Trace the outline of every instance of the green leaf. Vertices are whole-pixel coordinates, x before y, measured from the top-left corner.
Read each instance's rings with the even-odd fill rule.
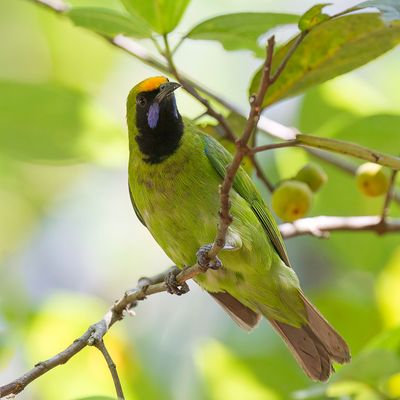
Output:
[[[147,23],[140,18],[120,13],[111,9],[87,7],[83,8],[77,7],[69,10],[66,14],[73,22],[75,25],[86,28],[101,34],[111,37],[121,34],[138,38],[146,38],[151,36],[151,30]]]
[[[183,15],[190,1],[191,0],[120,0],[133,17],[137,18],[138,17],[148,22],[153,30],[161,34],[169,33],[175,29]]]
[[[0,81],[0,152],[17,159],[36,161],[85,161],[94,159],[104,161],[114,156],[113,151],[120,152],[125,139],[118,127],[104,116],[104,113],[91,106],[83,93],[57,84],[32,84]]]
[[[309,9],[300,19],[298,24],[299,30],[304,31],[309,30],[315,26],[331,18],[329,15],[322,13],[322,9],[327,6],[333,3],[321,3],[323,4],[318,4]]]
[[[355,14],[329,20],[315,27],[305,38],[289,61],[284,71],[276,83],[270,88],[263,103],[263,108],[285,98],[299,94],[311,87],[357,68],[367,63],[388,51],[400,42],[400,23],[395,23],[391,26],[386,26],[377,14]],[[274,57],[273,70],[277,67],[291,47],[297,38],[293,38],[289,43],[278,50]],[[250,90],[251,95],[257,91],[262,73],[262,69],[258,70],[251,83]]]
[[[382,18],[386,23],[397,20],[400,20],[400,2],[397,0],[369,0],[359,4],[349,10],[359,10],[364,8],[373,7],[378,9],[382,13]]]
[[[235,13],[220,16],[207,20],[194,27],[186,36],[191,39],[198,40],[212,40],[220,42],[226,50],[234,50],[245,49],[252,50],[256,55],[263,56],[266,52],[258,45],[257,40],[262,34],[279,25],[293,24],[298,22],[299,16],[291,14],[257,13]]]

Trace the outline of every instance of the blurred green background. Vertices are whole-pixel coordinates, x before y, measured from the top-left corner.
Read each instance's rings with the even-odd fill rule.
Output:
[[[0,383],[7,383],[39,361],[57,353],[102,316],[112,302],[144,275],[154,274],[172,264],[135,216],[127,192],[127,137],[124,119],[125,99],[130,88],[140,80],[158,73],[94,35],[25,0],[0,1],[0,110]],[[341,370],[331,385],[313,385],[301,372],[282,342],[264,321],[250,336],[238,329],[210,298],[191,282],[191,293],[181,298],[162,293],[140,304],[136,316],[114,326],[105,339],[118,366],[127,399],[285,400],[295,398],[379,400],[400,398],[400,300],[400,235],[377,236],[371,233],[334,233],[328,241],[303,236],[287,242],[289,253],[306,293],[349,342],[355,361]],[[267,116],[310,133],[354,141],[393,154],[400,154],[400,50],[395,49],[366,66],[308,91],[305,95],[279,103],[267,111]],[[249,79],[261,62],[248,51],[227,52],[215,42],[187,41],[176,55],[176,65],[207,87],[246,110]],[[113,396],[114,391],[107,367],[96,350],[87,348],[72,360],[36,381],[17,397],[28,400],[70,400],[94,395]],[[357,192],[353,178],[322,162],[330,181],[317,196],[311,215],[363,215],[380,213],[383,199],[367,199]],[[261,0],[192,0],[177,30],[177,37],[204,18],[235,11],[266,11],[302,13],[315,2],[302,0],[271,1]],[[284,149],[259,157],[268,176],[274,181],[292,176],[310,157],[300,149]],[[193,118],[201,112],[199,105],[180,90],[176,96],[182,114]],[[74,0],[70,4],[121,8],[115,0]],[[339,11],[358,2],[336,0],[329,11]],[[400,215],[398,203],[391,208],[392,216]]]

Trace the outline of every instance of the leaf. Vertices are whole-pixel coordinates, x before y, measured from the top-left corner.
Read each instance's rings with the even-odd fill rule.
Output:
[[[397,0],[369,0],[364,2],[363,2],[350,9],[350,11],[363,9],[364,8],[372,7],[376,8],[380,11],[382,15],[382,19],[387,23],[392,22],[390,21],[400,20],[400,2]]]
[[[383,54],[400,42],[400,24],[394,24],[390,27],[385,25],[377,14],[355,14],[329,20],[313,28],[300,45],[288,63],[283,73],[274,85],[269,90],[263,104],[263,108],[284,98],[296,95],[315,85],[322,83],[328,80],[357,68],[365,64]],[[273,68],[275,70],[281,61],[292,46],[297,37],[278,50],[274,57]],[[250,90],[251,95],[257,91],[262,72],[261,68],[252,79]]]
[[[153,30],[161,34],[166,34],[174,30],[180,21],[190,1],[191,0],[120,0],[124,6],[130,13],[133,17],[138,18],[138,17],[148,22]]]
[[[17,159],[36,161],[53,161],[66,160],[83,161],[96,159],[104,161],[114,156],[113,150],[120,151],[125,140],[118,127],[90,104],[83,93],[57,84],[32,84],[0,81],[0,152]]]
[[[322,9],[327,6],[333,3],[321,3],[323,4],[318,4],[309,9],[300,19],[298,25],[300,30],[303,31],[309,30],[319,24],[331,18],[329,15],[322,13]]]
[[[121,34],[138,38],[146,38],[151,36],[151,30],[147,23],[140,18],[120,13],[111,9],[88,7],[83,8],[77,7],[69,10],[65,13],[73,22],[75,25],[86,28],[101,34],[111,37]]]
[[[257,40],[260,36],[278,25],[293,24],[298,22],[299,16],[291,14],[257,13],[236,13],[218,16],[207,20],[194,27],[185,37],[195,40],[212,40],[220,42],[226,50],[236,50],[245,49],[252,50],[256,55],[263,56],[266,52],[258,45]]]

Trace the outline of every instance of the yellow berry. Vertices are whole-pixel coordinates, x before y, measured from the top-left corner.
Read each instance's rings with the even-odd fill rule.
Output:
[[[300,169],[295,177],[296,180],[306,183],[310,188],[313,192],[317,192],[321,187],[323,185],[327,182],[328,178],[324,170],[318,164],[312,163],[308,163]]]
[[[367,196],[372,197],[379,196],[387,192],[389,185],[389,181],[388,177],[385,173],[382,166],[372,163],[364,163],[357,169],[356,174],[356,180],[357,186],[360,191]]]
[[[302,182],[294,180],[290,180],[282,183],[272,194],[272,207],[276,214],[284,221],[290,222],[305,216],[308,212],[311,206],[313,194],[308,186]]]

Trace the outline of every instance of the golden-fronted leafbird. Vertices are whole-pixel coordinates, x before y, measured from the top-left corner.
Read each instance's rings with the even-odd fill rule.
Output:
[[[215,238],[219,219],[218,212],[220,206],[219,187],[224,177],[226,166],[231,162],[232,156],[226,149],[210,136],[204,134],[188,121],[182,119],[177,107],[174,92],[180,85],[162,77],[152,77],[139,83],[130,91],[127,101],[127,122],[129,133],[129,187],[132,204],[137,215],[172,261],[180,268],[204,261],[208,243],[212,243]],[[243,169],[238,170],[230,196],[233,221],[228,230],[225,247],[219,254],[219,258],[206,273],[198,275],[195,280],[201,287],[211,294],[241,328],[249,330],[256,326],[262,315],[269,320],[273,327],[282,337],[298,362],[310,378],[325,381],[333,371],[332,362],[344,363],[350,360],[349,348],[343,339],[306,298],[301,290],[297,276],[291,266],[285,246],[276,223],[267,206],[251,179]],[[217,269],[220,260],[222,267]]]

